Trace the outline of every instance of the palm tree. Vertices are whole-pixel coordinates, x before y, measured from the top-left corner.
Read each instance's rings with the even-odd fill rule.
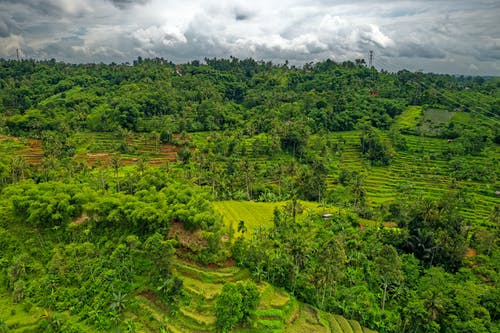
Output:
[[[434,235],[432,231],[417,229],[415,234],[411,235],[408,240],[408,245],[410,249],[415,255],[418,258],[427,262],[428,262],[432,265],[435,253],[437,249],[434,239]]]
[[[121,159],[120,154],[113,154],[111,158],[111,165],[113,169],[115,172],[115,177],[117,180],[117,191],[120,191],[120,183],[118,177],[119,173],[119,169],[121,165]]]
[[[123,152],[127,152],[129,151],[129,147],[131,143],[133,140],[133,132],[128,129],[120,127],[118,129],[118,136],[121,140],[120,146],[120,150]]]
[[[24,179],[26,172],[27,167],[27,162],[24,156],[18,155],[17,155],[12,158],[10,165],[10,168],[12,180],[14,182]]]
[[[245,222],[242,220],[240,220],[238,224],[238,226],[237,231],[239,232],[243,235],[247,230],[246,225],[245,227]]]
[[[110,306],[109,305],[109,310],[111,311],[110,315],[111,315],[116,327],[116,332],[119,332],[118,326],[120,321],[120,317],[126,307],[126,298],[127,294],[122,294],[119,290],[118,294],[113,292],[112,302]]]
[[[140,173],[140,175],[144,175],[143,174],[147,167],[147,165],[149,162],[149,160],[147,156],[142,155],[138,157],[137,164],[137,169]]]
[[[111,311],[115,311],[119,314],[120,314],[125,310],[126,306],[126,298],[127,294],[122,294],[120,291],[116,293],[113,292],[112,302],[109,308],[110,308]]]

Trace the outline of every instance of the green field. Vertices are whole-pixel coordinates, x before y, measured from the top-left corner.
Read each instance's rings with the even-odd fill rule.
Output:
[[[247,229],[246,237],[249,237],[256,228],[261,227],[269,227],[273,225],[273,213],[275,208],[283,208],[288,202],[261,202],[239,201],[230,200],[232,201],[221,201],[213,203],[215,209],[224,216],[224,222],[228,225],[233,225],[233,228],[236,229],[240,221],[244,221]],[[307,214],[307,212],[330,213],[338,213],[339,209],[340,208],[331,206],[326,207],[314,202],[298,201],[303,208],[302,214]],[[241,234],[236,230],[236,236]]]
[[[403,133],[413,133],[416,127],[421,123],[423,116],[422,106],[410,106],[405,109],[403,113],[397,116],[393,125],[393,127],[399,130]]]
[[[430,136],[437,136],[441,135],[443,127],[447,125],[451,120],[455,118],[460,119],[460,116],[457,116],[457,114],[464,114],[460,112],[450,112],[445,110],[431,109],[426,109],[421,123],[419,126],[420,133]]]

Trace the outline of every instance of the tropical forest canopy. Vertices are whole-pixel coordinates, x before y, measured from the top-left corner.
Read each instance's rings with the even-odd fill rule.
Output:
[[[69,64],[52,61],[0,61],[0,332],[222,331],[240,331],[427,332],[498,332],[500,328],[499,233],[500,203],[500,79],[402,71],[394,73],[367,67],[363,61],[338,63],[328,60],[299,67],[247,59],[210,59],[177,65],[163,59],[138,59],[132,64]]]

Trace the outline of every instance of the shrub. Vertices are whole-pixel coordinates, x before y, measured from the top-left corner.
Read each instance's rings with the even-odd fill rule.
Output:
[[[221,293],[217,296],[215,305],[216,321],[217,329],[222,332],[226,332],[231,330],[239,324],[249,323],[251,315],[257,306],[259,301],[259,294],[256,284],[250,281],[245,282],[231,283],[225,284]]]

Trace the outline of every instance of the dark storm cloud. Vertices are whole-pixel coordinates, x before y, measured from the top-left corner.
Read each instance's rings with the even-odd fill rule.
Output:
[[[0,12],[0,37],[7,37],[11,35],[12,34],[18,33],[20,30],[16,22],[5,14]]]
[[[53,2],[48,0],[0,0],[0,6],[4,5],[17,6],[25,6],[34,11],[38,13],[48,14],[60,9],[56,6],[54,6]]]
[[[69,13],[68,9],[72,7],[76,8],[79,6],[72,5],[70,1],[62,0],[0,0],[0,7],[7,12],[14,12],[18,18],[28,17],[32,19],[36,19],[36,15],[41,15],[55,17]]]
[[[150,2],[150,0],[107,0],[109,1],[118,8],[123,9],[127,8],[133,5],[142,5],[146,4]]]
[[[482,44],[478,46],[477,50],[476,59],[480,60],[481,61],[496,61],[500,60],[500,42],[498,39],[495,41],[486,41]]]
[[[137,57],[163,57],[179,62],[208,57],[227,57],[231,55],[241,58],[250,57],[278,62],[288,61],[297,64],[329,58],[338,61],[366,58],[369,50],[396,68],[420,69],[453,73],[479,73],[500,75],[500,28],[497,22],[500,2],[484,0],[473,1],[387,0],[356,1],[340,0],[255,0],[251,2],[242,0],[220,0],[213,2],[198,0],[181,1],[163,0],[0,0],[0,57],[13,57],[17,47],[27,56],[38,58],[53,58],[73,62],[120,62],[131,61]]]
[[[235,19],[238,21],[243,21],[247,19],[248,19],[248,15],[241,13],[236,13],[235,15]]]
[[[429,45],[424,45],[410,42],[402,46],[399,52],[399,57],[418,58],[429,58],[442,59],[446,57],[446,53],[439,49],[433,46]]]

